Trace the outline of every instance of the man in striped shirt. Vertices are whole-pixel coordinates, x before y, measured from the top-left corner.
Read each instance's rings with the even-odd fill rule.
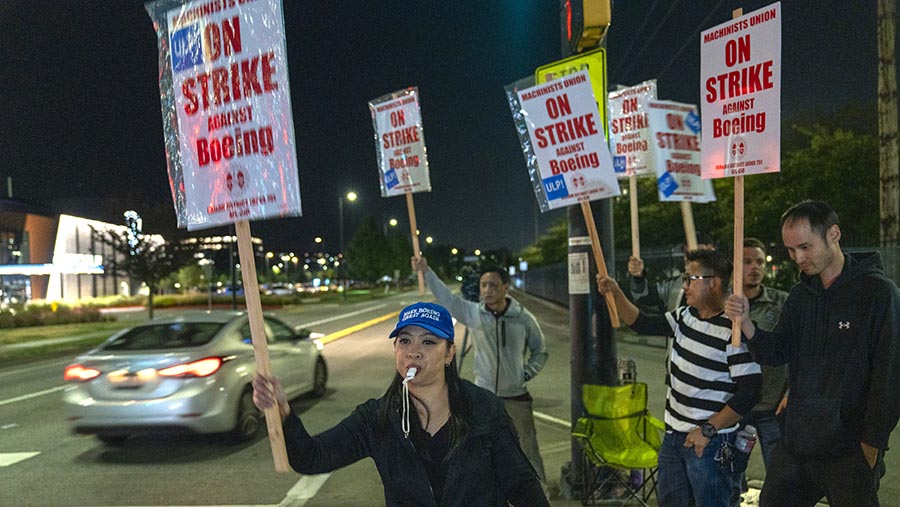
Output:
[[[731,322],[723,313],[732,269],[731,264],[721,252],[709,250],[695,250],[687,253],[683,284],[687,304],[663,315],[644,314],[628,300],[614,279],[598,276],[598,287],[601,294],[612,293],[621,319],[639,334],[673,337],[667,376],[666,430],[659,456],[657,493],[661,507],[680,507],[691,505],[731,507],[739,504],[741,474],[746,468],[749,456],[733,448],[739,422],[760,401],[761,369],[753,360],[745,345],[735,348],[731,346]]]

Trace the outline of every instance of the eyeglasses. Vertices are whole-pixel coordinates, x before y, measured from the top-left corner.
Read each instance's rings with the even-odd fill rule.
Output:
[[[693,275],[683,274],[682,277],[683,284],[690,285],[692,281],[716,278],[716,275]]]

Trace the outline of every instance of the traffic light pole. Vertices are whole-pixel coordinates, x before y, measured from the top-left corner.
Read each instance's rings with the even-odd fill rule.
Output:
[[[569,287],[569,301],[571,370],[570,375],[571,419],[573,427],[584,412],[582,400],[582,386],[586,384],[617,385],[618,381],[615,333],[604,301],[598,293],[595,280],[597,271],[595,261],[588,260],[588,281],[586,293],[573,294],[573,286]],[[579,206],[569,206],[567,210],[568,228],[569,280],[573,281],[573,267],[585,265],[578,259],[592,258],[589,236],[582,211]],[[612,203],[610,198],[591,202],[592,211],[609,275],[615,277],[615,253],[613,241],[613,222]],[[563,466],[560,486],[566,496],[580,498],[584,496],[582,450],[573,438],[571,448],[571,462]],[[562,59],[571,56],[572,52],[568,36],[571,29],[566,18],[561,19]],[[582,3],[561,0],[561,12],[566,13],[575,4]],[[594,97],[599,101],[606,97]]]

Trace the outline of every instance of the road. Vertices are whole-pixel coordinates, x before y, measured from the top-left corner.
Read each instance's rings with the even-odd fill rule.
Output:
[[[105,446],[92,437],[71,434],[63,417],[59,393],[62,388],[61,373],[66,361],[53,360],[0,370],[0,505],[81,506],[239,506],[329,507],[384,505],[381,485],[372,462],[368,459],[327,475],[301,477],[295,473],[275,474],[267,438],[240,445],[218,436],[136,437],[119,447]],[[382,394],[391,379],[393,361],[388,334],[395,320],[390,319],[326,344],[324,353],[331,372],[327,395],[320,400],[298,399],[292,403],[311,432],[323,431],[348,414],[359,403]],[[569,373],[568,310],[525,295],[516,294],[538,318],[548,339],[550,358],[544,371],[528,384],[535,401],[537,431],[554,506],[576,506],[578,502],[559,499],[560,469],[572,457],[569,433]],[[419,298],[412,292],[375,302],[334,305],[297,306],[276,313],[292,324],[300,324],[322,333],[334,333],[396,311]],[[664,403],[664,349],[657,340],[620,335],[618,356],[636,361],[638,380],[650,384],[650,412],[662,418]],[[895,506],[900,494],[900,463],[888,453],[888,475],[882,482],[882,505]],[[748,474],[756,482],[764,477],[759,452],[754,452]],[[463,360],[463,376],[471,379],[471,355]],[[459,345],[464,327],[457,326]],[[897,430],[891,441],[898,446]]]

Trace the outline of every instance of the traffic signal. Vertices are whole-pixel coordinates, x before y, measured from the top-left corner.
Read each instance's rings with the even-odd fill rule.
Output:
[[[611,21],[611,11],[610,0],[562,0],[565,7],[561,10],[563,18],[562,22],[565,29],[570,52],[574,54],[598,47],[601,43]]]

